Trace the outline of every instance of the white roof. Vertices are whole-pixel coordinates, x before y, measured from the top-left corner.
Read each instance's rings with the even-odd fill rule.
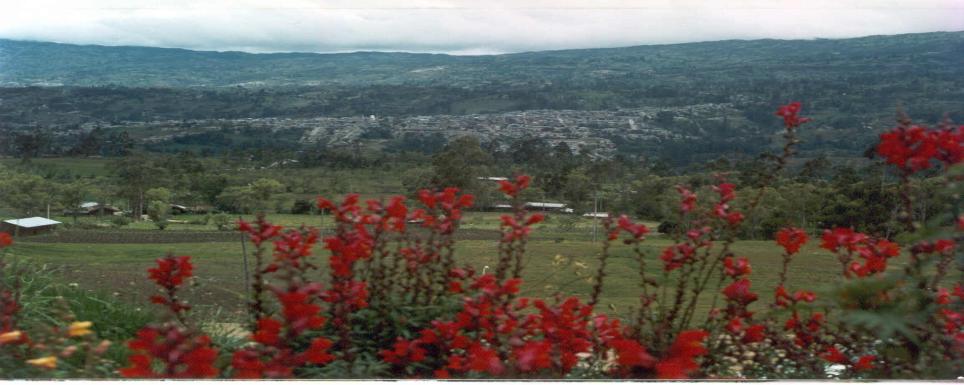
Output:
[[[478,177],[476,178],[480,180],[499,181],[506,181],[509,179],[506,177],[496,177],[490,176],[488,177]]]
[[[536,202],[526,202],[526,206],[536,207],[551,208],[562,208],[566,206],[566,204],[562,203],[558,203]]]
[[[587,217],[605,218],[609,218],[609,213],[603,212],[598,212],[596,213],[586,213],[582,216]]]
[[[31,228],[52,225],[61,224],[61,222],[41,217],[32,217],[28,218],[13,219],[5,220],[4,222],[20,227],[27,228]]]
[[[97,202],[85,202],[80,205],[81,208],[89,208],[94,207],[99,205],[99,203]]]

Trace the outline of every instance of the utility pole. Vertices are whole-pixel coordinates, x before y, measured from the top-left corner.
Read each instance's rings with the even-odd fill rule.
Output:
[[[246,238],[244,232],[239,232],[241,237],[242,254],[243,258],[244,278],[245,289],[250,298],[250,293],[251,287],[249,282],[250,278],[247,255],[246,250]],[[239,214],[239,222],[242,218]]]
[[[598,211],[598,191],[594,191],[594,200],[593,221],[592,242],[595,243],[597,238],[597,233]]]

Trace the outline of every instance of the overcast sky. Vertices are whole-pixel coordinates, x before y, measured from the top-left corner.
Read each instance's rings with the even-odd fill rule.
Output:
[[[365,50],[482,54],[555,49],[605,47],[731,39],[774,38],[837,38],[884,34],[964,30],[964,0],[704,0],[383,0],[223,0],[201,1],[169,0],[0,0],[0,38],[87,44],[156,46],[205,50],[263,52],[301,51],[308,52],[339,52]]]

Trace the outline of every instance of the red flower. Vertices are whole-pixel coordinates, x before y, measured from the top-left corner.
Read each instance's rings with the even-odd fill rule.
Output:
[[[548,341],[528,341],[521,347],[516,349],[513,354],[515,358],[519,370],[523,372],[532,372],[550,368],[552,364],[550,353],[552,346]]]
[[[822,241],[820,247],[836,253],[841,247],[843,247],[850,251],[854,251],[861,245],[868,241],[868,237],[864,234],[855,232],[854,229],[837,227],[832,230],[824,230]]]
[[[532,225],[535,224],[542,222],[545,218],[543,214],[539,213],[535,213],[530,216],[526,222],[526,226]]]
[[[801,102],[793,102],[785,106],[780,106],[775,115],[780,116],[784,119],[784,123],[787,129],[797,127],[811,120],[808,118],[802,118],[798,116],[801,106]]]
[[[645,225],[641,224],[635,224],[625,215],[621,215],[619,218],[617,223],[620,229],[621,229],[632,235],[636,239],[640,239],[644,236],[649,233],[649,229]]]
[[[685,264],[694,260],[693,257],[696,250],[691,245],[684,243],[673,245],[666,247],[660,257],[660,259],[664,261],[664,271],[671,271],[681,267]]]
[[[702,330],[688,330],[680,333],[669,350],[667,357],[656,364],[656,370],[658,378],[663,379],[676,379],[687,378],[689,374],[698,369],[699,365],[695,362],[695,358],[706,354],[708,350],[703,346],[703,342],[710,333]]]
[[[737,302],[744,305],[754,302],[758,298],[757,294],[750,292],[750,288],[751,284],[749,280],[744,278],[733,282],[723,290],[724,295],[730,300]]]
[[[425,359],[426,351],[420,347],[418,343],[399,338],[393,346],[393,350],[384,350],[379,353],[385,361],[392,364],[404,364],[410,362],[420,362]]]
[[[878,153],[886,158],[887,162],[907,172],[914,172],[929,168],[931,158],[937,155],[937,146],[931,139],[925,127],[916,125],[909,127],[900,127],[880,135],[880,142],[877,148]]]
[[[248,233],[252,242],[258,247],[265,241],[269,240],[277,236],[281,230],[281,226],[273,225],[259,216],[256,222],[257,228],[254,227],[249,223],[239,219],[238,224],[238,230],[245,233]],[[319,202],[324,200],[319,198]],[[319,203],[319,207],[323,207]]]
[[[692,211],[695,207],[697,196],[691,191],[681,186],[676,186],[677,190],[681,197],[681,201],[680,208],[683,213],[688,213]]]
[[[520,192],[528,187],[532,178],[527,175],[521,175],[516,177],[515,181],[510,181],[502,180],[498,181],[500,191],[509,196],[515,198]]]
[[[625,367],[640,367],[647,368],[652,367],[656,361],[638,341],[624,338],[620,338],[610,342],[608,345],[616,351],[619,365]]]
[[[732,226],[738,225],[740,223],[744,220],[744,216],[742,213],[733,211],[727,214],[726,219],[728,223]]]
[[[13,241],[11,236],[7,233],[3,232],[0,232],[0,248],[8,247],[8,246],[12,245]]]
[[[801,290],[796,292],[793,297],[794,301],[812,302],[816,299],[816,295],[810,291],[805,291]]]
[[[721,203],[725,203],[734,199],[735,199],[735,184],[731,183],[722,183],[719,185],[712,188],[720,195],[720,199]]]
[[[257,321],[257,329],[252,336],[253,340],[259,343],[267,345],[275,345],[279,343],[280,339],[279,337],[282,325],[280,322],[272,318],[263,318]]]
[[[748,275],[750,274],[752,270],[747,258],[743,257],[736,259],[730,257],[726,257],[723,262],[724,266],[724,271],[726,275],[733,277],[738,277]]]
[[[217,350],[210,347],[210,338],[204,335],[195,335],[171,323],[158,326],[147,326],[138,331],[137,337],[129,342],[128,347],[134,352],[128,358],[129,366],[119,370],[121,376],[129,378],[212,378],[217,376],[219,372],[214,363],[217,357]]]
[[[808,241],[808,237],[805,231],[800,228],[784,228],[778,231],[776,235],[776,242],[785,249],[786,255],[792,255],[798,252],[802,245],[803,245]]]
[[[504,367],[496,351],[485,347],[478,343],[476,343],[469,347],[468,352],[469,361],[468,364],[468,370],[487,373],[493,375],[498,375],[502,373],[504,369]]]
[[[876,360],[876,355],[865,355],[860,357],[854,365],[854,369],[857,371],[867,371],[873,369],[874,365],[874,360]]]
[[[193,265],[190,262],[190,256],[181,256],[175,257],[169,254],[167,257],[156,260],[157,267],[148,270],[149,278],[158,285],[166,289],[174,288],[182,284],[184,280],[192,276]]]
[[[835,347],[830,347],[821,355],[821,359],[822,358],[827,361],[832,363],[843,364],[849,364],[851,363],[849,359]]]
[[[744,334],[742,341],[745,343],[761,342],[760,341],[764,340],[765,336],[766,327],[761,324],[755,324],[747,328]]]
[[[775,298],[775,305],[781,307],[785,307],[789,305],[792,299],[789,295],[784,286],[781,285],[776,288],[774,296]]]

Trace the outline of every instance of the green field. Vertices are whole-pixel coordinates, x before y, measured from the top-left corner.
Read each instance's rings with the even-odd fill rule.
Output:
[[[145,270],[153,265],[153,260],[169,252],[194,256],[197,280],[186,296],[202,314],[211,315],[217,313],[219,318],[233,318],[242,316],[245,292],[241,242],[162,243],[50,243],[23,238],[9,250],[14,255],[60,269],[65,283],[74,283],[80,288],[114,295],[122,300],[147,304],[146,297],[154,290],[147,280]],[[587,296],[592,286],[590,278],[597,267],[600,243],[591,241],[591,220],[584,219],[574,228],[563,232],[550,223],[536,229],[528,246],[524,277],[523,296],[549,297],[556,293]],[[629,247],[619,244],[611,249],[602,301],[607,312],[625,315],[638,303],[638,269]],[[497,220],[497,213],[473,213],[466,218],[466,236],[457,243],[457,257],[460,264],[469,264],[481,271],[486,266],[495,267],[497,241],[491,231]],[[839,278],[839,265],[832,255],[811,245],[803,249],[791,267],[789,288],[827,292]],[[769,303],[778,278],[781,261],[781,250],[772,241],[740,241],[733,246],[736,254],[750,258],[753,268],[754,291],[760,294],[759,307]],[[645,245],[650,273],[660,277],[658,253],[672,241],[655,234]],[[317,224],[323,217],[311,216],[278,215],[270,218],[274,222],[286,225]],[[143,229],[132,233],[155,236],[165,232]],[[89,230],[91,237],[103,236],[109,233],[99,230]],[[328,254],[319,247],[315,252],[322,259]],[[708,299],[698,305],[704,309],[711,307]],[[324,275],[324,266],[319,273]]]
[[[20,167],[29,169],[40,175],[61,176],[80,176],[84,177],[99,176],[105,176],[109,175],[110,171],[107,166],[113,160],[108,158],[89,158],[67,157],[60,157],[56,158],[39,158],[31,159],[29,163],[23,164],[20,159],[10,158],[0,158],[0,167],[6,167],[11,168]]]

